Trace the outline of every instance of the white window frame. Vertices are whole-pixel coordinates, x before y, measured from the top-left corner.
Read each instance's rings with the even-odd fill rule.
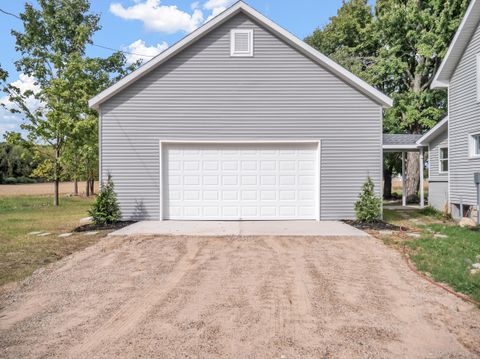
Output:
[[[439,157],[438,155],[439,163],[439,174],[448,174],[449,172],[450,165],[449,160],[449,155],[450,155],[448,146],[442,146],[441,148],[440,146],[438,151]],[[448,164],[447,166],[448,170],[447,171],[443,171],[442,166],[442,162],[444,161],[446,160]],[[446,149],[448,151],[447,154],[447,158],[441,158],[442,150]]]
[[[469,144],[469,158],[473,159],[480,158],[480,153],[476,153],[477,144],[475,138],[476,137],[478,137],[478,141],[480,141],[480,131],[478,132],[476,132],[469,134],[469,140],[468,138]]]
[[[231,54],[229,54],[233,57],[253,57],[253,52],[254,54],[253,47],[254,49],[253,34],[253,29],[232,29],[231,32]],[[237,34],[248,34],[249,44],[249,51],[245,52],[239,52],[235,51],[235,35]]]

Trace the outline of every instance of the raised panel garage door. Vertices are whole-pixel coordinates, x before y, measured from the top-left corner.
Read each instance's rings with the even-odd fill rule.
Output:
[[[183,220],[283,220],[318,219],[319,203],[319,151],[317,143],[212,144],[189,144],[171,143],[162,145],[162,219]]]

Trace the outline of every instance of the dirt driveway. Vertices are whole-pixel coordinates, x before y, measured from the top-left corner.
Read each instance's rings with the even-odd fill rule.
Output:
[[[108,238],[82,252],[70,256],[35,274],[19,288],[0,297],[0,357],[13,358],[43,357],[102,358],[342,358],[380,357],[425,358],[471,358],[480,356],[480,310],[425,282],[408,270],[398,253],[372,238],[355,239],[297,238],[142,238]]]

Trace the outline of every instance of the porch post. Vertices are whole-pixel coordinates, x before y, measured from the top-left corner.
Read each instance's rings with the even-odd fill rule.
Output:
[[[420,147],[420,154],[419,158],[420,158],[419,162],[420,168],[420,207],[423,208],[424,208],[425,204],[424,195],[424,148],[422,147]]]
[[[406,191],[406,177],[405,168],[406,156],[406,152],[402,152],[402,206],[406,207],[407,202]]]

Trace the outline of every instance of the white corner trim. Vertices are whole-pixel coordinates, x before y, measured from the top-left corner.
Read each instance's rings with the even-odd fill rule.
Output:
[[[232,29],[231,31],[230,42],[231,47],[230,56],[235,57],[253,57],[254,51],[254,30],[252,29]],[[246,34],[248,37],[248,50],[243,52],[241,51],[237,51],[236,48],[236,35],[239,34]]]
[[[159,141],[159,198],[160,196],[159,201],[160,205],[159,208],[159,220],[162,221],[164,220],[164,198],[163,194],[164,190],[163,185],[163,150],[164,150],[163,141]]]
[[[98,109],[100,104],[104,102],[172,57],[197,40],[204,36],[217,27],[241,11],[250,16],[260,23],[279,37],[338,77],[358,90],[385,108],[393,107],[393,100],[344,68],[316,50],[281,27],[248,5],[241,1],[239,1],[223,12],[151,60],[113,85],[89,100],[89,105],[91,108]]]

